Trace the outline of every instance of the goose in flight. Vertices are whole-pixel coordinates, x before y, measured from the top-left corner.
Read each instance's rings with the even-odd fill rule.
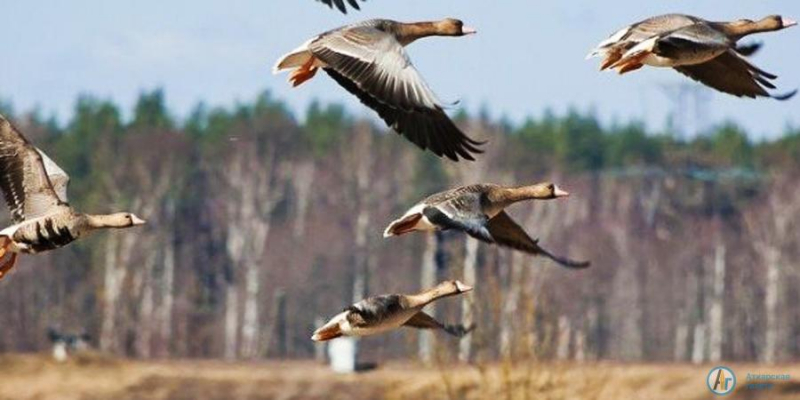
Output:
[[[0,259],[11,253],[4,261],[0,262],[0,280],[16,265],[18,253],[33,254],[62,247],[98,229],[109,228],[126,228],[143,224],[146,222],[130,212],[102,215],[80,214],[69,205],[67,197],[67,187],[70,177],[41,150],[31,144],[7,119],[0,115],[0,186],[11,214],[13,225],[0,230]]]
[[[476,184],[460,187],[432,195],[412,207],[401,217],[389,224],[384,233],[384,237],[398,236],[415,231],[460,230],[481,241],[511,248],[535,255],[544,256],[565,267],[572,268],[586,268],[591,264],[586,261],[576,261],[554,255],[540,246],[537,240],[532,239],[503,209],[522,200],[546,200],[565,197],[570,194],[551,183],[541,183],[527,186],[511,187],[489,184]]]
[[[427,305],[441,298],[458,295],[474,289],[458,281],[445,281],[435,287],[416,294],[390,294],[371,297],[363,300],[348,307],[314,332],[311,340],[318,341],[326,341],[343,336],[365,336],[383,333],[403,326],[421,329],[433,329],[440,330],[457,337],[462,337],[473,329],[474,325],[467,328],[459,325],[445,325],[421,310]]]
[[[424,150],[428,149],[435,154],[456,161],[460,158],[474,160],[473,154],[483,152],[478,148],[483,143],[467,136],[457,127],[444,111],[443,105],[413,65],[404,47],[418,39],[430,36],[462,36],[476,33],[474,29],[465,27],[461,20],[449,19],[431,22],[404,23],[382,19],[375,19],[335,29],[317,36],[280,58],[273,69],[273,74],[292,69],[289,80],[295,87],[314,77],[318,69],[322,69],[341,86],[378,114],[388,126]]]
[[[622,74],[638,69],[645,65],[672,68],[692,79],[719,91],[739,97],[768,97],[780,100],[791,98],[797,91],[772,95],[767,89],[777,89],[772,81],[778,77],[755,66],[747,59],[758,47],[737,45],[739,40],[751,34],[776,31],[795,26],[797,22],[785,17],[774,15],[755,21],[745,19],[728,22],[714,22],[683,14],[667,14],[646,19],[621,29],[599,44],[587,57],[603,56],[600,70],[615,69]]]

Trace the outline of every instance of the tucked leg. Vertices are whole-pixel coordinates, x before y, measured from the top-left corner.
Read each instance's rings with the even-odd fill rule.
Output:
[[[293,71],[290,75],[289,79],[293,86],[296,87],[308,80],[314,77],[317,71],[317,67],[313,65],[315,64],[316,59],[312,57],[307,62],[297,69]]]
[[[9,246],[11,242],[8,238],[4,237],[0,237],[0,258],[1,258],[6,254],[8,247]]]
[[[624,66],[620,67],[618,71],[620,75],[629,72],[639,69],[643,67],[643,64],[637,63],[633,64],[628,64]]]
[[[405,234],[414,231],[417,224],[422,218],[422,214],[417,213],[405,217],[400,220],[393,222],[384,235],[385,236],[397,236]]]
[[[0,280],[4,278],[8,273],[11,269],[13,269],[16,263],[18,255],[17,253],[12,253],[8,260],[4,262],[2,266],[0,266]]]

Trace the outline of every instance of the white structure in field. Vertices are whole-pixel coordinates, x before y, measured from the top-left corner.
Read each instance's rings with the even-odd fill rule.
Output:
[[[328,355],[332,370],[338,373],[352,373],[356,371],[357,363],[357,339],[350,337],[341,337],[328,342]]]

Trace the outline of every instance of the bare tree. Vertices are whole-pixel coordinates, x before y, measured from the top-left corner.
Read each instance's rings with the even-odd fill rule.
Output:
[[[252,143],[242,143],[229,161],[223,177],[230,198],[226,201],[226,250],[232,266],[232,273],[226,287],[225,334],[225,356],[230,359],[239,356],[249,359],[259,356],[260,331],[259,310],[262,277],[260,271],[265,247],[271,224],[272,213],[282,196],[282,186],[275,183],[276,158],[274,148],[270,147],[264,156],[257,154],[258,145]],[[239,307],[240,296],[244,297],[243,309],[240,324]],[[240,293],[240,283],[244,283],[244,293]]]
[[[435,286],[439,280],[437,275],[438,271],[442,269],[441,263],[443,259],[442,236],[441,232],[436,232],[427,234],[425,249],[422,256],[420,286],[423,288],[429,288]],[[419,340],[419,356],[422,361],[429,364],[433,361],[433,353],[435,337],[433,332],[429,330],[420,330],[418,334]],[[431,303],[426,309],[426,313],[435,318],[436,316],[435,303]]]
[[[779,311],[782,301],[784,274],[782,266],[784,262],[782,255],[783,250],[796,235],[791,234],[792,225],[800,211],[800,190],[793,185],[776,182],[775,186],[782,188],[792,188],[788,190],[773,190],[767,191],[766,206],[753,210],[745,216],[745,222],[755,250],[760,257],[766,269],[764,305],[766,324],[764,331],[764,344],[759,356],[760,360],[767,363],[775,363],[778,359],[778,353],[783,337],[781,319]]]

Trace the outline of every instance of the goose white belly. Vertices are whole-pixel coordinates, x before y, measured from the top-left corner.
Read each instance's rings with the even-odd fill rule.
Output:
[[[340,326],[343,334],[350,336],[366,336],[378,334],[393,330],[399,328],[418,312],[419,310],[415,308],[400,311],[376,325],[370,326],[355,327],[350,325],[349,322],[345,319]]]
[[[709,52],[699,52],[683,55],[679,58],[669,58],[650,53],[642,61],[642,63],[650,66],[659,67],[672,67],[701,64],[711,60],[722,54],[724,50]]]

